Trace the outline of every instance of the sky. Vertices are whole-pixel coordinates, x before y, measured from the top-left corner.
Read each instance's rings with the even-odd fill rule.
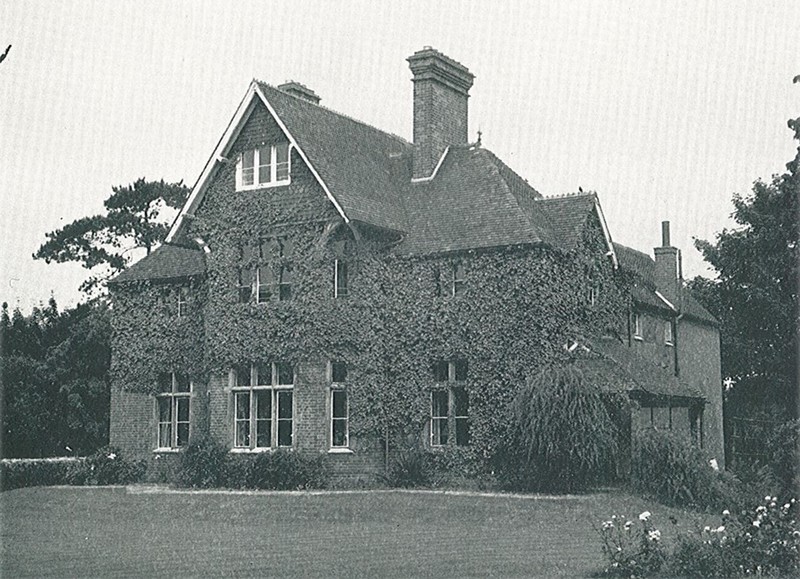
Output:
[[[293,79],[313,88],[326,106],[412,141],[412,85],[406,57],[429,45],[467,66],[476,77],[469,101],[470,141],[482,132],[482,142],[545,196],[591,190],[597,191],[613,240],[651,253],[660,242],[660,221],[671,221],[672,244],[682,249],[684,276],[711,275],[691,239],[711,239],[731,222],[732,193],[748,194],[754,181],[783,171],[797,149],[785,122],[800,115],[800,86],[791,82],[800,72],[800,23],[795,2],[518,1],[358,2],[353,1],[193,2],[138,1],[96,2],[0,2],[0,51],[13,45],[0,67],[0,300],[26,311],[54,296],[62,308],[84,300],[77,288],[89,273],[76,264],[49,264],[31,258],[48,233],[80,217],[100,213],[113,185],[127,185],[140,177],[195,183],[253,77],[275,85]]]

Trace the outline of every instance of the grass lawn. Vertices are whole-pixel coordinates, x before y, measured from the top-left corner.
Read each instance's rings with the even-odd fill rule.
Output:
[[[642,510],[651,510],[654,522],[667,538],[710,517],[667,508],[618,492],[567,497],[454,495],[432,492],[383,491],[323,494],[267,493],[239,494],[220,492],[197,493],[147,492],[147,487],[121,488],[93,488],[46,487],[21,489],[0,493],[2,524],[2,577],[53,577],[206,576],[210,577],[281,576],[413,577],[474,576],[589,576],[603,567],[599,540],[593,528],[614,513],[636,516]],[[668,516],[678,517],[678,525],[668,522]]]

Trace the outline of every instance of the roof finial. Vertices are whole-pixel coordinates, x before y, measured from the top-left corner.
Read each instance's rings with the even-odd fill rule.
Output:
[[[579,186],[578,189],[579,192],[582,193],[583,193],[583,190],[581,186]]]
[[[479,147],[481,146],[482,138],[482,132],[480,128],[479,128],[477,132],[477,139],[476,146]]]

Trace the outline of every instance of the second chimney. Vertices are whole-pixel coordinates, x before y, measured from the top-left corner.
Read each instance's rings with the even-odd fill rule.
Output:
[[[680,291],[681,283],[679,269],[679,250],[671,245],[670,240],[670,235],[669,222],[665,220],[662,224],[662,246],[654,248],[655,260],[655,277],[656,289],[674,305],[680,309]]]
[[[314,91],[303,84],[295,81],[287,81],[287,82],[278,86],[277,88],[285,93],[290,94],[301,99],[315,104],[319,104],[320,98]]]
[[[407,59],[413,74],[414,92],[413,133],[414,149],[412,178],[419,179],[431,176],[447,146],[464,144],[468,142],[468,94],[474,80],[474,75],[464,66],[427,45]]]

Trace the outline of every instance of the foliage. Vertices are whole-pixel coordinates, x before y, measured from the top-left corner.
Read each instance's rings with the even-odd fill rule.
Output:
[[[776,497],[765,496],[762,504],[753,509],[744,510],[732,516],[726,509],[723,513],[721,525],[715,528],[707,526],[692,533],[679,536],[677,545],[670,562],[670,568],[676,575],[694,577],[775,576],[797,576],[800,572],[800,526],[798,522],[798,506],[795,498],[781,504]]]
[[[57,230],[46,234],[47,240],[33,255],[34,259],[43,259],[48,263],[79,262],[84,268],[99,272],[81,285],[81,290],[90,293],[104,281],[125,268],[129,258],[125,255],[134,248],[143,248],[149,253],[152,247],[164,238],[168,229],[160,215],[166,207],[180,208],[188,195],[188,188],[181,183],[166,183],[162,181],[148,181],[141,178],[129,185],[112,187],[113,193],[104,201],[107,213],[78,219]]]
[[[736,475],[750,488],[756,489],[756,497],[768,493],[773,493],[782,496],[790,494],[800,487],[800,437],[800,420],[794,420],[778,422],[773,420],[760,422],[761,428],[755,431],[761,452],[755,460],[748,462],[738,460],[736,466]]]
[[[432,479],[431,455],[418,449],[410,449],[397,453],[394,457],[390,466],[389,470],[383,478],[385,483],[391,487],[409,488],[430,486]]]
[[[0,462],[0,490],[4,491],[33,486],[47,486],[68,484],[70,480],[70,474],[85,461],[81,458],[53,458],[49,459],[5,459]]]
[[[571,491],[583,489],[607,476],[611,466],[616,462],[618,446],[618,425],[613,421],[611,407],[622,403],[619,399],[601,391],[599,387],[586,380],[581,371],[569,364],[549,366],[531,378],[519,392],[514,403],[514,425],[516,429],[517,441],[507,460],[520,464],[524,474],[516,482],[526,488],[531,489]]]
[[[608,563],[608,567],[604,570],[604,574],[612,576],[641,577],[652,575],[661,569],[667,557],[667,553],[662,542],[661,533],[651,522],[651,515],[650,511],[644,511],[638,516],[638,520],[630,520],[623,516],[613,515],[610,520],[605,521],[600,528],[596,528],[602,543],[602,551]]]
[[[97,300],[60,312],[52,298],[47,306],[34,308],[30,316],[25,316],[17,309],[9,316],[7,304],[3,304],[0,328],[2,336],[2,391],[3,439],[2,452],[4,457],[38,457],[88,454],[107,442],[109,403],[108,383],[111,331],[109,309],[103,302]]]
[[[209,438],[202,438],[191,443],[182,453],[175,481],[178,486],[200,488],[213,488],[223,486],[225,479],[228,454],[225,448],[215,441]]]
[[[146,462],[142,460],[127,460],[118,448],[111,446],[106,446],[99,449],[84,461],[75,464],[68,474],[69,484],[82,485],[110,485],[129,484],[140,482],[144,477],[146,470]]]
[[[254,456],[230,456],[225,466],[225,485],[234,488],[246,488],[270,490],[295,490],[324,488],[327,484],[329,473],[324,455],[314,456],[284,449],[261,453]]]
[[[704,509],[713,508],[733,499],[741,500],[742,489],[740,483],[730,474],[716,470],[711,466],[708,458],[700,448],[675,432],[648,429],[641,432],[634,447],[631,470],[631,484],[636,491],[646,496],[652,497],[664,504]]]
[[[797,156],[787,164],[787,172],[773,177],[770,182],[756,181],[750,194],[733,196],[733,217],[737,225],[735,229],[725,229],[717,234],[714,242],[694,240],[706,261],[717,271],[715,280],[696,278],[689,284],[694,294],[720,321],[722,368],[723,376],[731,379],[735,385],[727,394],[727,411],[738,416],[748,416],[757,408],[769,408],[774,415],[788,414],[796,418],[798,348],[796,328],[800,325],[800,312],[797,308],[798,298],[798,263],[800,259],[800,204],[800,146]],[[800,118],[788,121],[795,138],[800,142]]]

